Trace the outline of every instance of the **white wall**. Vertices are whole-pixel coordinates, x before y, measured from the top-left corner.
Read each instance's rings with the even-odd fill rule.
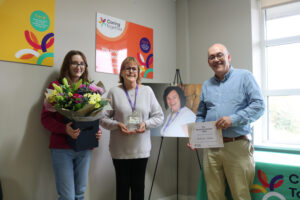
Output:
[[[189,1],[187,0],[177,0],[176,7],[176,12],[177,16],[176,23],[176,38],[177,36],[176,45],[177,43],[176,53],[177,57],[176,58],[177,68],[180,69],[180,73],[184,83],[188,83],[190,80],[190,60],[189,56],[190,52],[190,33],[189,35],[190,30],[190,26],[189,11],[190,13],[189,5]]]
[[[244,68],[252,71],[252,47],[251,24],[251,7],[250,0],[202,0],[189,0],[189,29],[190,39],[189,44],[190,48],[189,52],[190,72],[190,81],[193,83],[202,83],[214,74],[207,64],[207,50],[213,43],[223,43],[229,50],[232,56],[232,65],[237,68]]]
[[[176,3],[172,0],[112,0],[108,1],[100,0],[57,0],[56,4],[55,17],[55,50],[54,67],[48,67],[0,61],[1,72],[0,77],[1,108],[0,117],[0,176],[5,200],[51,200],[56,199],[55,183],[51,163],[50,153],[48,146],[50,133],[41,126],[40,117],[44,91],[50,81],[56,78],[59,69],[64,56],[70,49],[77,49],[83,51],[86,55],[88,60],[91,79],[102,80],[107,89],[117,84],[118,76],[95,72],[95,26],[96,12],[99,12],[146,26],[154,29],[154,79],[143,81],[154,82],[170,82],[174,75],[176,63],[176,14]],[[103,199],[107,200],[114,199],[115,187],[115,181],[114,170],[108,150],[109,133],[105,131],[100,143],[100,147],[94,150],[92,159],[86,196],[87,200]],[[155,157],[159,144],[159,139],[154,138],[153,143],[153,159],[149,161],[147,176],[146,195],[148,195],[154,169]],[[174,185],[161,187],[158,185],[153,187],[153,199],[175,193]],[[166,176],[174,177],[174,171],[163,173],[164,168],[160,167],[158,172],[161,177]],[[172,156],[170,156],[170,163],[167,167],[174,168]],[[167,152],[169,156],[172,152]]]

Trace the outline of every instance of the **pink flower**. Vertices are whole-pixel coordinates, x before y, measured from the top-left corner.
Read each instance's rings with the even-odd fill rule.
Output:
[[[104,91],[103,90],[102,88],[97,86],[93,84],[92,84],[88,86],[90,87],[89,88],[94,92],[98,92],[102,95]]]
[[[74,98],[80,98],[84,97],[80,94],[76,93],[74,93],[72,97],[72,98],[76,99]]]
[[[85,87],[84,83],[83,85],[82,83],[79,88],[81,88]]]
[[[81,99],[83,96],[77,93],[74,93],[72,97],[74,99],[75,99],[76,104],[77,103],[81,103]]]

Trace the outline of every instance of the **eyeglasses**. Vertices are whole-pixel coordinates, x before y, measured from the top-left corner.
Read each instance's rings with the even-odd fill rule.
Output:
[[[86,66],[84,62],[79,63],[75,62],[71,62],[71,66],[75,68],[76,67],[85,67]]]
[[[131,71],[131,69],[134,73],[135,72],[139,69],[136,67],[125,67],[126,72],[127,71]]]
[[[215,55],[210,55],[208,58],[209,61],[213,61],[216,57],[218,60],[224,57],[224,54],[222,53],[218,53]]]

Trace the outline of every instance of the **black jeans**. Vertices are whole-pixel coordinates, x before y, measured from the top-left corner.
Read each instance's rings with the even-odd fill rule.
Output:
[[[139,159],[113,159],[113,163],[115,168],[116,176],[116,188],[117,192],[116,196],[116,200],[129,200],[129,191],[131,191],[131,200],[144,200],[145,177],[146,168],[147,164],[148,158],[143,158]]]

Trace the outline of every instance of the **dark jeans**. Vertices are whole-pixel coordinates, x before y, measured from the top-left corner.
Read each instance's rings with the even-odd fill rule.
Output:
[[[113,163],[115,168],[116,176],[116,186],[117,190],[116,199],[119,200],[129,200],[129,191],[131,191],[131,200],[144,200],[145,177],[146,168],[147,164],[148,158],[143,158],[139,159],[113,159]]]

